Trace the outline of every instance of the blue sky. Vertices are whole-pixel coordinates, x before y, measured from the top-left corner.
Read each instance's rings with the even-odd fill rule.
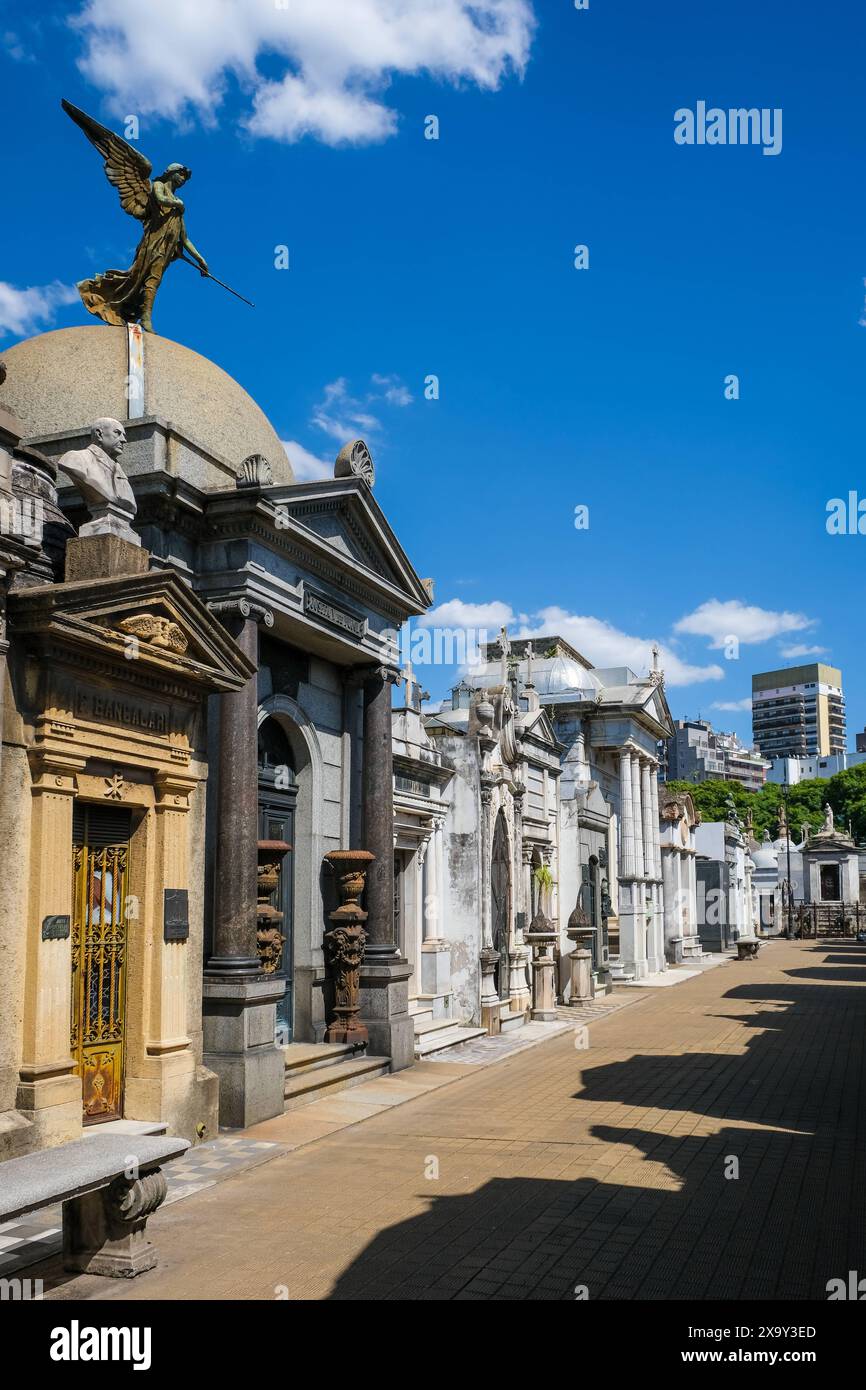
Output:
[[[125,114],[140,115],[140,146],[158,168],[175,159],[194,168],[185,196],[189,232],[215,273],[257,302],[253,312],[181,266],[171,268],[156,304],[156,330],[207,354],[242,382],[267,412],[301,469],[312,470],[355,434],[367,438],[377,466],[376,495],[420,573],[435,578],[440,622],[563,632],[596,664],[646,666],[652,640],[661,643],[672,710],[749,734],[746,700],[753,671],[797,662],[804,648],[843,668],[852,734],[866,723],[866,659],[857,620],[866,537],[826,534],[827,500],[866,490],[863,455],[866,100],[862,72],[865,20],[851,4],[732,0],[726,7],[594,0],[581,12],[568,0],[486,0],[469,14],[463,0],[291,0],[283,10],[271,0],[103,0],[42,7],[34,21],[0,0],[3,90],[15,127],[7,132],[7,206],[0,233],[0,349],[30,331],[91,321],[67,288],[87,273],[130,262],[137,226],[120,211],[91,149],[59,109],[61,94],[121,131]],[[782,109],[783,147],[775,157],[754,146],[680,146],[673,139],[675,111],[697,105]],[[442,694],[448,672],[424,672],[431,694]],[[589,246],[589,270],[574,270],[574,245]],[[289,246],[290,270],[274,269],[274,247]],[[739,659],[726,660],[721,638],[739,637]],[[574,529],[575,505],[589,506],[589,529]],[[439,376],[440,399],[424,400],[427,375]],[[425,116],[439,117],[439,140],[424,139]],[[726,375],[738,375],[740,399],[725,400]]]

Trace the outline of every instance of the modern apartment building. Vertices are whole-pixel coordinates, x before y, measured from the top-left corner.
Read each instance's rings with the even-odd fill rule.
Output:
[[[787,757],[805,758],[824,757],[846,752],[846,720],[841,670],[822,663],[813,663],[752,675],[753,740],[763,755],[772,759]]]
[[[675,734],[667,741],[666,780],[684,780],[696,783],[708,780],[738,781],[748,790],[759,791],[764,784],[770,763],[757,752],[744,747],[733,733],[716,732],[708,721],[697,720],[678,720],[674,722]]]

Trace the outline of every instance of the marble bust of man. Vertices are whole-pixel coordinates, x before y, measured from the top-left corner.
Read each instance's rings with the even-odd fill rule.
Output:
[[[91,425],[91,440],[88,448],[66,452],[59,460],[59,466],[75,484],[92,515],[92,520],[79,529],[79,536],[111,534],[127,540],[134,544],[141,542],[129,524],[137,509],[134,493],[119,462],[127,441],[124,426],[113,418],[100,418]]]

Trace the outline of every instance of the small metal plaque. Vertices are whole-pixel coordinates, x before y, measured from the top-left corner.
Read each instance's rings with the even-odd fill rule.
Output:
[[[164,889],[164,942],[186,941],[189,936],[189,922],[188,889]]]
[[[516,930],[521,932],[526,930],[526,912],[516,912],[515,919]]]
[[[52,940],[64,940],[70,938],[70,915],[50,915],[43,918],[41,935],[43,941]]]

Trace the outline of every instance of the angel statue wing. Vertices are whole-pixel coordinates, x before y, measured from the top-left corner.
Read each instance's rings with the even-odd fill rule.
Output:
[[[152,164],[143,154],[106,127],[63,98],[62,107],[83,132],[102,157],[107,178],[118,191],[123,210],[140,221],[144,216],[151,191],[151,180]]]

